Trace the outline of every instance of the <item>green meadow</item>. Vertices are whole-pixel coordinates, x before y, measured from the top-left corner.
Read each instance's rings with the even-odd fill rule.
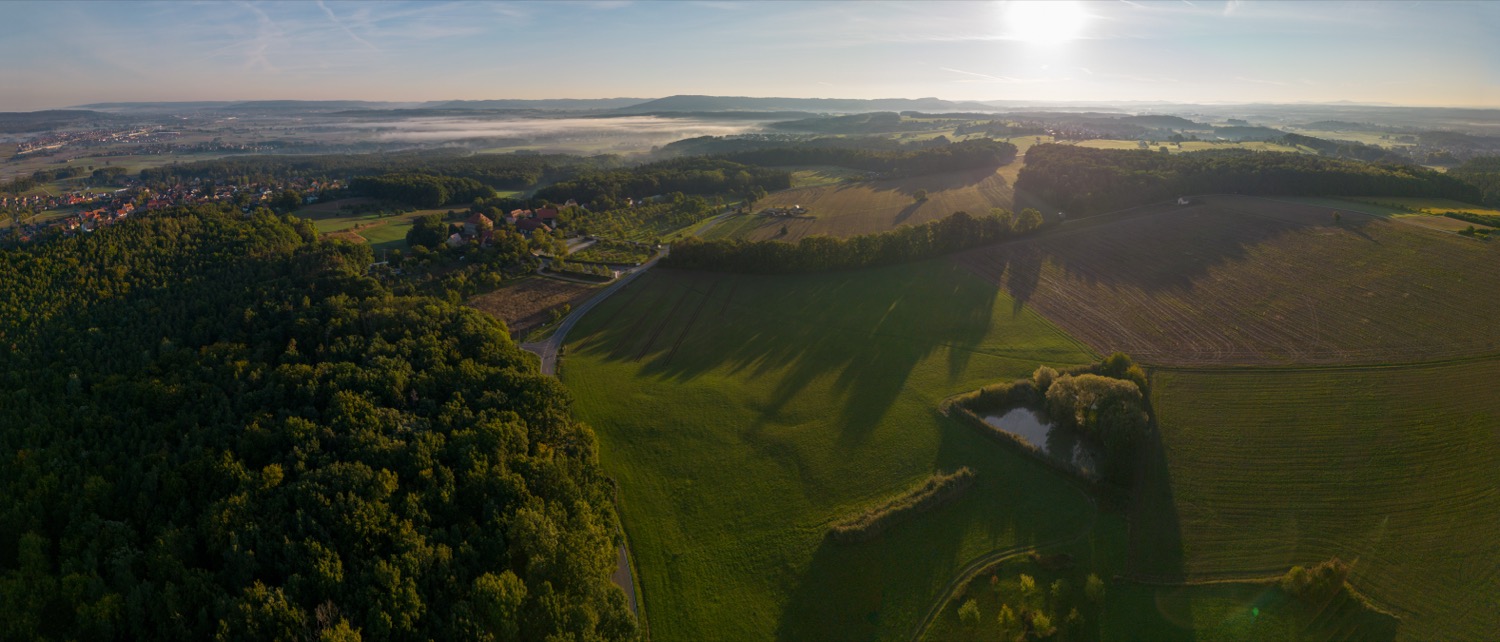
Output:
[[[792,277],[735,276],[658,270],[647,274],[591,312],[570,335],[561,375],[576,398],[575,411],[599,434],[601,462],[617,482],[648,625],[654,640],[761,639],[909,639],[923,616],[967,563],[992,552],[1089,541],[1098,516],[1092,501],[1064,477],[935,412],[939,400],[993,381],[1028,375],[1040,362],[1061,366],[1088,363],[1095,355],[978,278],[942,261],[871,270]],[[830,524],[901,493],[936,471],[951,472],[964,465],[978,473],[975,485],[954,501],[863,544],[833,544],[824,538]]]

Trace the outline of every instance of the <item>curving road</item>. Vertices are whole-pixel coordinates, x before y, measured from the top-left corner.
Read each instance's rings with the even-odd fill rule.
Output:
[[[612,284],[574,309],[547,340],[520,344],[522,349],[538,355],[541,361],[540,370],[543,374],[555,376],[557,358],[561,347],[572,327],[596,305],[624,287],[631,281],[652,267],[671,250],[668,245],[656,257],[645,263],[627,271]],[[617,567],[611,578],[625,593],[629,609],[639,617],[638,603],[627,546],[623,543],[618,547]]]
[[[541,357],[541,369],[542,374],[555,375],[557,357],[566,335],[576,323],[596,305],[624,287],[631,281],[652,267],[662,258],[669,254],[670,247],[666,247],[656,257],[641,265],[626,271],[611,285],[573,310],[562,322],[557,329],[548,339],[538,342],[523,343],[518,346]]]

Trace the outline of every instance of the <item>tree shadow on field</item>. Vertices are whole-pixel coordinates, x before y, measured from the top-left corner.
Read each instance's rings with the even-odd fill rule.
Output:
[[[1141,446],[1138,470],[1128,507],[1130,528],[1128,551],[1124,566],[1124,580],[1156,584],[1179,583],[1187,579],[1180,521],[1162,435],[1153,410],[1150,434]],[[1154,599],[1148,604],[1134,604],[1129,621],[1143,627],[1142,634],[1148,631],[1153,638],[1169,642],[1189,642],[1196,639],[1192,614],[1192,592],[1159,588],[1150,592]]]
[[[907,221],[922,206],[923,202],[914,202],[901,210],[892,220],[892,226],[899,225]]]
[[[1294,233],[1344,234],[1376,243],[1380,242],[1364,230],[1378,219],[1353,213],[1336,222],[1331,218],[1331,208],[1238,196],[1198,197],[1192,205],[1155,204],[1111,214],[1075,220],[1046,229],[1034,237],[964,252],[955,256],[961,264],[1002,287],[1016,300],[1018,310],[1040,294],[1088,297],[1088,289],[1134,288],[1149,294],[1192,291],[1218,266],[1248,259],[1254,247]],[[1078,292],[1058,292],[1046,287],[1044,277]],[[1315,280],[1320,274],[1307,274]]]
[[[756,396],[757,428],[781,420],[784,409],[812,386],[828,386],[834,398],[827,399],[844,445],[862,443],[883,419],[916,366],[938,350],[972,352],[989,332],[996,291],[941,261],[873,269],[803,276],[741,276],[656,269],[630,286],[642,290],[615,315],[616,322],[605,323],[577,345],[578,350],[614,361],[642,361],[641,374],[667,384],[684,382],[725,367],[734,377],[767,392]]]
[[[775,634],[778,641],[906,639],[961,568],[983,553],[1044,544],[1071,536],[1087,525],[1089,508],[1080,493],[1057,479],[1051,470],[1007,452],[972,429],[948,418],[941,418],[942,441],[933,464],[934,471],[950,472],[964,465],[976,471],[975,484],[954,500],[895,524],[870,542],[838,543],[823,538],[788,597]],[[908,488],[890,488],[892,496]]]

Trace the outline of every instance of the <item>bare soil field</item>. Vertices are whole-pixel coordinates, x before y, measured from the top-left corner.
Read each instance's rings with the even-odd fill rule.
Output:
[[[843,237],[880,232],[905,224],[920,224],[940,219],[961,210],[976,214],[986,213],[993,207],[1012,207],[1012,185],[1002,174],[1006,168],[1000,171],[986,170],[958,172],[893,180],[827,185],[786,190],[772,194],[756,203],[756,212],[766,208],[800,205],[810,210],[811,218],[768,218],[751,215],[735,217],[723,223],[713,236],[731,236],[755,240],[773,239],[791,241],[815,234]],[[914,195],[918,190],[927,190],[926,201],[917,202]],[[787,234],[779,234],[784,224]]]
[[[467,305],[496,317],[504,321],[512,336],[519,340],[526,332],[547,322],[552,309],[565,304],[573,306],[595,294],[600,287],[539,277],[532,277],[485,294],[476,296],[467,301]]]
[[[1076,222],[1032,240],[983,248],[957,255],[954,260],[1003,287],[1021,307],[1031,306],[1102,354],[1121,349],[1148,363],[1173,365],[1371,363],[1445,359],[1500,350],[1500,301],[1489,294],[1500,288],[1500,245],[1343,210],[1337,222],[1328,207],[1248,197],[1223,196],[1198,199],[1192,206],[1153,205],[1110,221]]]

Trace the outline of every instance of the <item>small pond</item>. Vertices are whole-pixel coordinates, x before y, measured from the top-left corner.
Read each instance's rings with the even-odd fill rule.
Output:
[[[1082,441],[1076,433],[1070,430],[1058,429],[1044,420],[1036,411],[1026,408],[1016,408],[999,415],[987,415],[982,418],[987,424],[1016,436],[1022,441],[1034,446],[1045,455],[1062,461],[1081,471],[1095,472],[1095,459],[1092,447]]]

